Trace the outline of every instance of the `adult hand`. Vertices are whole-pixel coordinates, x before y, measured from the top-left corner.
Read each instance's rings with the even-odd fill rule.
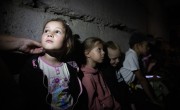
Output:
[[[40,43],[36,41],[30,39],[24,38],[20,38],[19,41],[20,41],[20,45],[18,51],[25,53],[36,54],[38,54],[43,52],[43,48],[42,48]]]
[[[12,51],[16,51],[25,53],[34,54],[38,54],[43,52],[43,47],[42,49],[41,43],[37,42],[37,41],[26,38],[21,37],[17,37],[9,35],[0,35],[0,50]]]

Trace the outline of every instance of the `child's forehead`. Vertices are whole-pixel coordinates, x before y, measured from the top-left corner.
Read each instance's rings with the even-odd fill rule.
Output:
[[[148,41],[144,41],[140,43],[147,44],[148,44]]]
[[[59,25],[63,26],[63,23],[60,21],[48,21],[50,22],[46,23],[46,27],[48,25]]]
[[[103,46],[103,43],[100,41],[96,41],[94,44],[94,46]]]
[[[148,46],[149,42],[148,44],[148,41],[144,41],[140,43],[142,46]]]
[[[48,22],[45,26],[44,29],[51,28],[58,28],[64,31],[66,30],[66,29],[63,24],[62,22],[58,21],[52,21]]]
[[[91,50],[94,49],[98,49],[96,48],[100,49],[99,48],[103,49],[104,48],[102,43],[97,43],[96,45],[95,43],[91,49]]]

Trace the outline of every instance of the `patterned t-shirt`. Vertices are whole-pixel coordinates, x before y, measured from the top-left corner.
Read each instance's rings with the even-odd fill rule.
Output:
[[[61,63],[55,66],[50,64],[41,57],[39,57],[38,60],[40,68],[47,77],[48,79],[48,89],[50,94],[52,94],[52,100],[51,105],[53,109],[54,110],[67,110],[71,108],[73,104],[73,98],[70,93],[69,95],[68,89],[69,89],[68,85],[70,77],[70,74],[68,69],[66,63]]]

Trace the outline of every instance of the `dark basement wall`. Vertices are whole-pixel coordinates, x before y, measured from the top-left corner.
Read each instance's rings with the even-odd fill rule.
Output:
[[[140,31],[146,33],[152,33],[158,36],[160,32],[161,34],[161,30],[154,29],[153,25],[161,27],[161,23],[156,23],[159,17],[152,15],[153,14],[148,12],[153,10],[148,10],[147,4],[141,0],[8,0],[4,1],[1,1],[0,8],[0,17],[1,15],[0,24],[0,32],[14,35],[23,37],[27,37],[38,40],[40,39],[44,22],[48,19],[56,17],[61,17],[65,19],[69,24],[74,34],[78,34],[82,40],[90,36],[96,36],[101,38],[105,41],[112,40],[119,44],[121,47],[122,51],[126,51],[128,48],[128,40],[131,32],[136,31]],[[154,6],[155,1],[152,5]],[[150,25],[149,23],[153,21]]]

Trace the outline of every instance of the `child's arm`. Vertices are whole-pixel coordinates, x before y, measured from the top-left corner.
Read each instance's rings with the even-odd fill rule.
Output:
[[[148,65],[147,69],[147,73],[151,72],[151,71],[156,64],[157,62],[155,60],[151,61]]]
[[[27,63],[24,64],[21,71],[20,72],[19,81],[20,87],[22,91],[22,93],[24,97],[25,103],[27,107],[27,110],[31,110],[35,108],[40,109],[44,109],[50,106],[48,105],[50,104],[45,103],[49,101],[45,99],[49,99],[48,89],[46,88],[47,86],[47,77],[44,76],[42,72],[38,67],[35,62],[34,62],[30,59],[32,58],[28,59]],[[39,103],[40,102],[42,103]]]
[[[151,86],[147,80],[142,74],[140,70],[138,70],[134,71],[135,74],[142,87],[149,98],[153,103],[156,103],[156,99],[154,94],[153,93],[153,89],[152,91]]]
[[[82,82],[87,91],[88,97],[88,106],[90,110],[96,110],[96,100],[94,100],[98,97],[95,96],[95,90],[96,92],[94,85],[93,84],[93,80],[89,77],[84,76],[82,80]]]

